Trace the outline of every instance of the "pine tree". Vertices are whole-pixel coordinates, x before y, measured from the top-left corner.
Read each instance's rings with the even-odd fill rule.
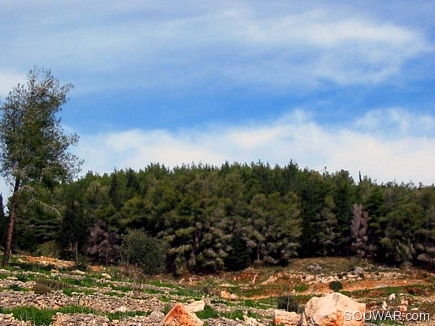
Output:
[[[2,266],[7,265],[10,258],[13,233],[18,207],[22,199],[35,200],[34,194],[37,187],[52,187],[62,181],[71,180],[78,170],[80,162],[75,156],[67,152],[68,147],[77,143],[78,139],[77,135],[65,135],[60,123],[60,118],[56,116],[67,101],[66,95],[73,85],[69,84],[61,86],[58,80],[53,77],[50,71],[35,69],[29,72],[26,86],[19,84],[11,91],[3,104],[0,108],[2,115],[0,123],[0,171],[3,177],[8,181],[12,188],[12,194],[9,207],[9,222]]]

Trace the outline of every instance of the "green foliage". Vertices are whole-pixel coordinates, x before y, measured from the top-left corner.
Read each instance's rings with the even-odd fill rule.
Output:
[[[435,186],[428,187],[390,183],[378,185],[365,176],[356,185],[347,171],[330,172],[301,169],[293,161],[283,167],[258,162],[250,164],[226,163],[220,167],[198,164],[184,165],[169,169],[159,164],[152,164],[139,171],[128,169],[101,175],[91,172],[76,181],[63,183],[50,192],[38,191],[38,197],[59,207],[62,218],[47,215],[35,205],[21,205],[17,211],[24,218],[17,222],[16,248],[27,249],[36,248],[55,233],[60,252],[65,257],[77,260],[81,257],[107,264],[134,262],[137,267],[142,258],[133,251],[123,257],[114,254],[122,253],[128,246],[126,241],[122,250],[115,250],[119,244],[116,240],[128,235],[128,230],[145,230],[149,239],[159,239],[165,259],[158,269],[180,275],[187,272],[204,274],[240,270],[253,265],[287,265],[293,257],[344,256],[354,255],[396,263],[416,263],[431,267],[435,267]],[[118,275],[123,276],[121,266]]]
[[[307,290],[308,289],[308,285],[306,284],[298,284],[294,286],[294,290],[297,292],[303,292]]]
[[[163,271],[165,267],[165,262],[166,244],[161,240],[150,236],[142,230],[128,230],[127,234],[123,236],[121,245],[119,250],[121,258],[127,265],[134,265],[140,268],[144,274],[149,275],[157,274]]]
[[[277,305],[278,309],[286,310],[287,311],[291,312],[295,312],[299,313],[300,308],[299,304],[292,296],[288,295],[282,295],[284,296],[279,296],[277,299]]]
[[[47,202],[46,189],[53,190],[55,186],[62,182],[71,181],[78,171],[81,163],[77,157],[67,152],[68,146],[78,143],[78,136],[74,134],[69,136],[64,133],[60,119],[57,115],[67,100],[66,95],[73,85],[60,85],[59,81],[52,76],[50,71],[45,71],[36,68],[29,72],[26,85],[19,84],[13,88],[0,108],[1,113],[0,128],[0,174],[14,186],[10,200],[9,215],[9,225],[6,238],[5,252],[2,263],[3,267],[8,264],[12,245],[13,227],[22,201],[26,202],[25,213],[23,217],[28,217],[27,211],[33,206],[33,212],[38,210],[52,213],[55,209],[50,201]],[[40,223],[36,223],[33,231],[43,237],[51,233]],[[28,242],[32,234],[26,234],[25,238]],[[28,243],[28,247],[34,247],[33,243]],[[43,241],[54,240],[50,238]]]
[[[242,237],[241,233],[233,234],[230,244],[232,250],[228,254],[228,255],[225,259],[225,265],[228,270],[233,271],[243,270],[248,266],[250,262],[249,251],[247,247],[246,242]]]
[[[87,212],[88,208],[84,197],[83,196],[84,188],[81,184],[77,183],[63,189],[62,200],[64,203],[63,208],[63,212],[58,231],[56,235],[56,243],[60,251],[60,257],[64,259],[72,259],[78,262],[80,255],[84,253],[84,247],[89,237],[90,219]]]
[[[9,288],[10,290],[17,291],[26,291],[26,289],[19,286],[20,285],[14,284],[12,285],[10,285]]]
[[[333,281],[329,284],[329,288],[333,290],[334,292],[338,292],[343,289],[343,286],[341,282],[339,281]]]

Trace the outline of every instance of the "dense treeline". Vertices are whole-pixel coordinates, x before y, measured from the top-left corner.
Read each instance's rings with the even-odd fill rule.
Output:
[[[159,164],[153,164],[140,171],[128,169],[101,175],[90,172],[80,179],[48,190],[39,190],[37,195],[46,205],[23,205],[19,207],[14,248],[35,251],[44,243],[55,243],[62,256],[72,258],[80,255],[107,264],[118,262],[117,249],[124,234],[131,229],[143,229],[166,246],[166,269],[170,272],[214,273],[223,270],[236,270],[255,264],[286,265],[293,257],[342,256],[371,257],[380,261],[400,264],[413,263],[433,267],[435,255],[435,187],[398,183],[377,184],[366,176],[357,182],[344,170],[333,173],[301,169],[294,161],[283,167],[259,163],[250,164],[226,163],[220,167],[193,164],[169,169]]]

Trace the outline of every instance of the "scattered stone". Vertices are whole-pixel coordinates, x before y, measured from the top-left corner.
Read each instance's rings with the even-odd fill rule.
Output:
[[[106,273],[102,273],[101,276],[103,276],[106,280],[110,280],[111,278],[111,276],[110,275]]]
[[[307,266],[307,270],[312,271],[321,271],[322,269],[320,265],[316,263],[313,263]]]
[[[161,311],[157,310],[153,310],[149,316],[148,318],[154,323],[160,323],[160,321],[162,321],[165,316]]]
[[[29,321],[25,322],[25,321],[16,320],[13,316],[13,314],[1,314],[0,312],[0,325],[17,326],[21,326],[21,325],[26,326],[30,326],[33,324]]]
[[[393,293],[389,295],[388,300],[391,301],[395,300],[396,298],[396,297],[395,293]]]
[[[244,316],[244,325],[249,326],[264,326],[264,325],[260,323],[254,318],[246,316]]]
[[[364,274],[365,271],[364,270],[362,267],[355,267],[352,272],[354,274]]]
[[[128,310],[129,309],[124,306],[120,306],[120,307],[116,309],[116,311],[123,312],[127,312]]]
[[[238,298],[237,295],[231,293],[226,290],[222,290],[220,293],[220,297],[228,300],[234,300]]]
[[[306,275],[305,280],[305,281],[310,282],[310,281],[314,281],[316,277],[313,275]]]
[[[401,302],[399,306],[399,311],[401,312],[402,316],[406,314],[408,310],[408,301],[406,300],[401,300]]]
[[[276,276],[271,276],[268,278],[269,279],[261,283],[263,285],[265,285],[276,282],[277,278]]]
[[[75,270],[71,271],[71,274],[78,275],[83,275],[87,274],[83,271],[78,270]]]
[[[384,301],[383,300],[382,306],[382,310],[387,310],[388,306],[386,302]]]

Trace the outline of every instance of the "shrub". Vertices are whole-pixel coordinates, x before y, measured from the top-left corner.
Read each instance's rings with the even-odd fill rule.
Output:
[[[44,295],[53,291],[51,288],[44,284],[36,282],[33,286],[33,289],[34,293],[40,295]]]
[[[130,229],[126,235],[124,235],[121,246],[119,251],[121,259],[128,265],[134,265],[141,269],[144,274],[149,275],[157,274],[164,271],[165,263],[166,243],[159,239],[149,236],[144,230],[134,230]]]
[[[54,290],[62,290],[69,287],[69,285],[65,282],[53,279],[37,279],[36,281],[35,279],[35,284],[41,284],[46,286]]]
[[[282,309],[291,312],[299,312],[300,308],[299,304],[297,302],[292,296],[288,295],[282,295],[284,296],[279,296],[277,299],[277,305],[278,309]]]
[[[333,281],[329,284],[330,290],[331,288],[334,292],[338,292],[343,289],[343,286],[341,282],[339,281]]]

